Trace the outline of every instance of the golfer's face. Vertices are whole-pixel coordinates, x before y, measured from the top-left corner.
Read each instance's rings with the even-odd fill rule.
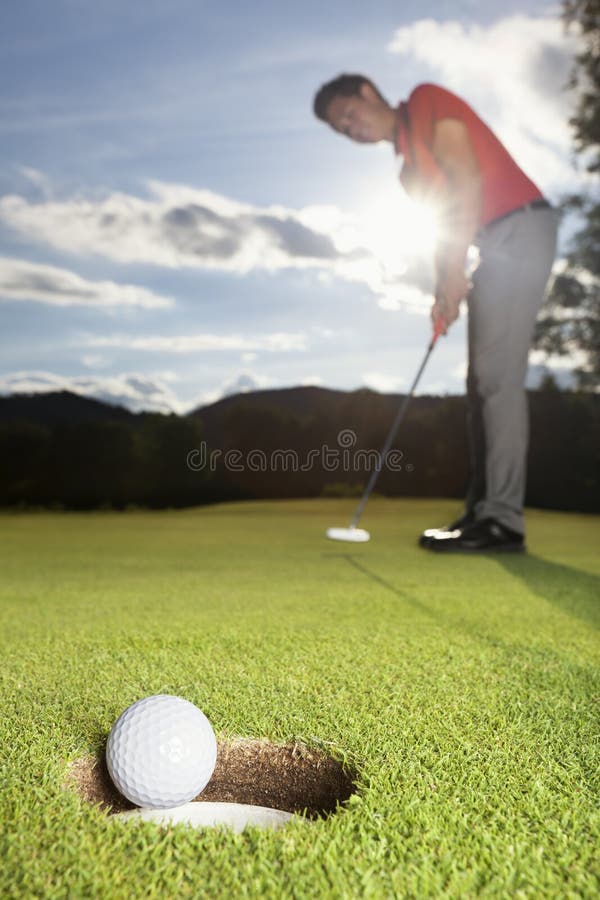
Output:
[[[380,113],[376,104],[361,96],[336,96],[330,103],[327,109],[327,119],[330,125],[338,132],[345,135],[354,141],[361,143],[377,142],[383,138]]]

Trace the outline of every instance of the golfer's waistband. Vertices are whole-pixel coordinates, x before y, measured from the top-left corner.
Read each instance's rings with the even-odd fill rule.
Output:
[[[552,209],[551,205],[545,198],[540,198],[516,208],[494,219],[487,223],[480,229],[479,233],[482,234],[488,230],[489,228],[514,215],[525,212],[540,209]]]

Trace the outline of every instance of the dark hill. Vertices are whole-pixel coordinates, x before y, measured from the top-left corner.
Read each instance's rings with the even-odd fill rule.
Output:
[[[326,437],[331,442],[342,429],[353,429],[357,434],[358,444],[368,440],[370,446],[377,448],[381,445],[403,396],[399,394],[383,394],[364,388],[349,392],[312,386],[262,390],[233,395],[192,411],[189,415],[201,422],[204,436],[209,445],[217,447],[238,445],[242,426],[246,437],[252,430],[259,439],[266,436],[265,432],[276,431],[279,437],[288,433],[292,441],[297,426],[309,427],[311,422],[323,441]],[[407,422],[414,418],[415,413],[430,415],[442,404],[462,409],[465,397],[459,396],[445,398],[425,396],[413,398]]]
[[[123,407],[111,405],[67,391],[30,394],[16,394],[0,398],[0,422],[25,421],[41,425],[53,425],[65,423],[107,420],[128,421],[135,420],[136,415]]]
[[[314,386],[299,386],[287,388],[259,390],[227,396],[211,404],[194,409],[188,414],[192,416],[199,416],[204,420],[211,420],[219,417],[231,408],[239,405],[248,403],[281,411],[302,418],[309,416],[329,408],[343,397],[347,396],[348,392]]]
[[[385,395],[366,389],[349,392],[309,386],[239,394],[195,410],[186,416],[139,413],[67,392],[0,397],[0,504],[62,504],[71,508],[88,508],[103,504],[124,505],[184,506],[234,498],[301,497],[360,492],[373,462],[367,465],[368,453],[380,451],[402,395]],[[531,435],[528,464],[528,505],[593,512],[600,510],[600,395],[552,391],[530,391]],[[391,496],[463,497],[468,470],[465,396],[417,396],[412,402],[393,447],[402,459],[401,470],[383,468],[377,486],[379,493]]]

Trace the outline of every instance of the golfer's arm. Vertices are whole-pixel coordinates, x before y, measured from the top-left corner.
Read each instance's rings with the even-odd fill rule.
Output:
[[[446,277],[449,272],[464,272],[467,251],[479,228],[481,204],[481,179],[479,167],[471,146],[467,130],[463,123],[454,119],[445,119],[436,124],[434,134],[433,153],[447,180],[447,202],[436,250],[435,261],[438,279]]]

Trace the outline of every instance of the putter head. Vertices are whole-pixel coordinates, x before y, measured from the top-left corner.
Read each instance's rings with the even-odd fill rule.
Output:
[[[333,540],[347,542],[365,542],[370,540],[370,534],[366,530],[354,527],[347,528],[331,528],[327,529],[326,534],[327,538]]]

